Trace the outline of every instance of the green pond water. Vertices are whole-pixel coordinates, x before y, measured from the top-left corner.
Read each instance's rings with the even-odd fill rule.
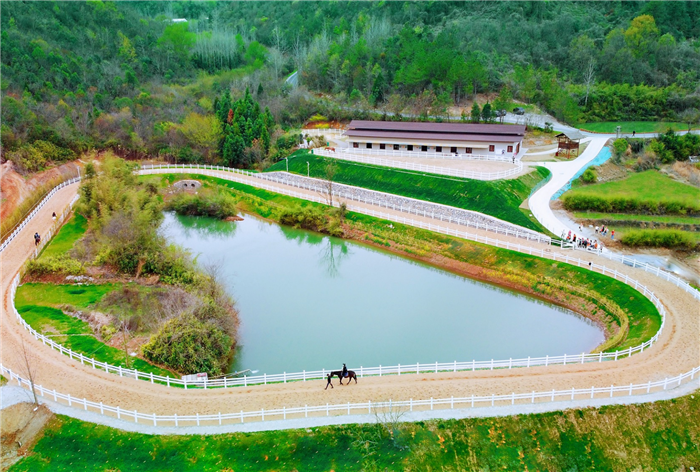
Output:
[[[603,332],[590,321],[570,311],[528,296],[467,278],[363,245],[307,231],[280,226],[245,215],[242,222],[225,222],[199,217],[183,217],[167,212],[162,231],[171,241],[192,251],[200,264],[217,263],[221,265],[225,284],[237,303],[241,320],[239,345],[230,371],[250,370],[261,374],[340,368],[344,362],[350,367],[499,359],[587,353],[604,340]]]

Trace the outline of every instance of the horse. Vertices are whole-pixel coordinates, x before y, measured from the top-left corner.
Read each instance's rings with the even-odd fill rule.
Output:
[[[331,379],[335,376],[337,376],[340,380],[340,385],[344,385],[342,383],[343,376],[342,378],[342,371],[340,370],[338,371],[331,371],[328,375],[328,383],[330,384]],[[357,377],[355,372],[351,370],[347,370],[347,377],[348,381],[346,385],[350,384],[350,380],[354,379],[356,384],[357,382]]]

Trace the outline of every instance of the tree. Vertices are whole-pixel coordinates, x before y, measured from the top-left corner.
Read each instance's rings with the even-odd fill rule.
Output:
[[[688,132],[690,132],[693,125],[700,122],[700,111],[696,108],[690,108],[692,109],[687,109],[678,114],[678,118],[688,126]]]
[[[215,116],[209,115],[201,115],[193,112],[188,115],[180,126],[180,130],[188,142],[204,150],[205,155],[209,155],[211,152],[216,150],[222,137],[222,124]]]
[[[630,26],[624,33],[625,41],[632,52],[635,58],[639,59],[643,58],[652,53],[656,48],[659,32],[653,17],[649,15],[642,15],[633,19]]]
[[[334,178],[336,174],[338,169],[337,162],[332,158],[328,158],[324,170],[324,177],[326,193],[326,197],[329,206],[333,206],[333,186]]]
[[[475,101],[474,100],[471,110],[471,121],[474,123],[478,123],[480,122],[481,112],[480,108],[477,102]]]
[[[494,106],[497,111],[501,110],[506,111],[509,109],[512,102],[512,93],[508,85],[501,88],[498,96],[494,102]],[[500,120],[502,124],[505,115],[501,115]]]
[[[483,107],[481,114],[483,118],[484,122],[488,123],[492,121],[492,109],[491,104],[487,102]]]

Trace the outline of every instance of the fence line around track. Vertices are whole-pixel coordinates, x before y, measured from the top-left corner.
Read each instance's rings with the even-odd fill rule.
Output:
[[[538,249],[440,226],[371,210],[361,209],[367,214],[430,230],[529,254],[590,268],[611,276],[635,288],[649,298],[659,310],[662,320],[661,327],[654,337],[641,345],[612,353],[570,355],[536,358],[462,362],[454,362],[371,367],[367,368],[360,366],[359,373],[360,377],[368,376],[397,375],[413,373],[503,369],[507,368],[574,364],[615,360],[626,357],[650,347],[658,338],[665,324],[665,310],[659,299],[646,287],[626,275],[598,264],[593,264],[581,259],[555,253],[548,249]],[[19,273],[13,280],[10,296],[12,307],[18,320],[35,338],[84,364],[122,376],[162,383],[166,385],[200,388],[227,387],[293,381],[303,381],[324,378],[328,371],[324,370],[295,373],[278,374],[191,382],[169,377],[165,377],[112,365],[98,361],[66,348],[38,332],[28,325],[17,311],[14,304],[15,293],[20,281]],[[680,286],[678,282],[686,283],[678,278],[647,264],[639,263],[637,267],[627,261],[627,265],[641,268],[675,284]],[[42,247],[49,242],[55,228],[59,226],[67,216],[77,198],[77,195],[65,210],[58,221],[42,241],[42,245],[36,249],[34,256],[38,255]],[[700,293],[688,286],[697,299]],[[69,183],[58,185],[55,191]],[[299,197],[309,199],[306,194]]]
[[[575,388],[558,390],[478,396],[441,398],[395,401],[335,404],[317,405],[276,409],[229,413],[182,415],[158,415],[123,409],[58,392],[54,389],[47,389],[20,376],[0,364],[0,372],[8,377],[9,383],[17,382],[20,387],[32,389],[40,396],[56,402],[65,402],[70,407],[82,408],[86,411],[92,411],[108,417],[127,420],[154,426],[208,426],[235,423],[239,424],[248,421],[282,420],[313,417],[351,415],[368,414],[394,414],[404,412],[507,406],[561,401],[586,400],[605,398],[613,398],[616,393],[620,396],[645,395],[679,387],[683,382],[693,381],[700,370],[700,366],[677,376],[654,382],[605,387]]]
[[[378,206],[419,216],[428,217],[451,223],[538,242],[561,245],[560,242],[538,232],[521,227],[478,212],[403,196],[385,193],[363,188],[333,183],[334,206],[338,206],[337,198]],[[237,174],[316,192],[324,195],[317,197],[259,183],[253,186],[278,193],[328,205],[327,192],[324,188],[326,182],[318,179],[280,172],[266,174],[219,166],[191,164],[179,165],[153,165],[143,166],[139,172],[140,174],[189,173],[188,170],[200,170],[199,174],[221,178],[251,185],[248,180],[231,178]],[[409,206],[398,205],[381,200],[384,196],[432,208],[432,211],[414,209]],[[466,218],[446,217],[440,212],[453,212],[455,211],[493,222],[489,224],[472,221]],[[373,198],[362,198],[351,193],[354,189],[373,196]],[[214,172],[229,173],[225,177]],[[358,212],[362,213],[363,209],[357,208]]]
[[[371,367],[355,369],[360,377],[435,372],[488,370],[524,367],[579,364],[617,360],[645,350],[657,341],[665,325],[665,309],[659,299],[645,286],[626,275],[598,264],[593,264],[581,259],[555,253],[548,249],[539,249],[440,226],[369,210],[363,209],[364,213],[441,233],[485,243],[494,246],[568,263],[598,271],[605,275],[609,275],[635,288],[652,301],[659,311],[662,319],[661,327],[651,339],[635,347],[631,347],[626,350],[607,353],[586,354],[521,358],[517,359],[457,362],[416,364]],[[231,378],[189,381],[115,366],[75,352],[36,331],[21,317],[14,304],[15,294],[21,278],[18,273],[11,286],[10,298],[16,318],[37,340],[82,363],[117,375],[159,383],[169,386],[177,386],[187,388],[208,388],[244,386],[260,384],[323,379],[330,370],[311,371]],[[61,221],[68,214],[69,210],[61,216]],[[48,243],[51,233],[42,243]]]
[[[50,199],[54,194],[64,187],[72,184],[81,180],[81,177],[76,177],[63,182],[52,189],[41,201],[27,217],[23,220],[0,246],[0,252],[2,252],[10,243],[33,218]]]
[[[523,169],[523,164],[519,161],[515,164],[513,168],[504,171],[492,172],[481,172],[458,169],[391,160],[369,157],[365,157],[348,153],[336,152],[320,149],[312,149],[312,153],[315,155],[353,162],[362,163],[394,168],[437,174],[485,181],[503,179],[520,174]]]

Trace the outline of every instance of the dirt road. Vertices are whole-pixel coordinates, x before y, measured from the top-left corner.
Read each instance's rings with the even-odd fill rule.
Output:
[[[654,381],[679,374],[700,365],[700,304],[691,296],[673,285],[645,272],[591,255],[591,260],[629,275],[653,290],[667,308],[666,326],[659,342],[645,352],[620,361],[594,364],[540,367],[505,370],[392,376],[360,379],[358,384],[324,391],[325,380],[214,390],[183,390],[120,377],[84,366],[34,340],[17,322],[8,307],[8,292],[12,279],[33,249],[32,234],[48,230],[52,226],[51,213],[63,210],[77,191],[77,185],[71,185],[58,192],[2,254],[1,282],[3,298],[1,318],[2,364],[22,375],[24,371],[19,353],[23,342],[32,351],[36,383],[73,396],[144,413],[189,415],[233,412],[334,403],[455,397],[459,396],[501,394],[559,389],[597,387]],[[482,234],[506,240],[504,236],[483,232]],[[375,206],[374,211],[393,212]],[[525,244],[523,239],[512,239],[515,243]],[[472,232],[478,232],[470,228],[460,228]],[[448,225],[433,220],[433,224]],[[237,176],[249,180],[254,183],[255,179]],[[532,247],[543,247],[531,242]],[[299,194],[301,189],[293,188]]]

